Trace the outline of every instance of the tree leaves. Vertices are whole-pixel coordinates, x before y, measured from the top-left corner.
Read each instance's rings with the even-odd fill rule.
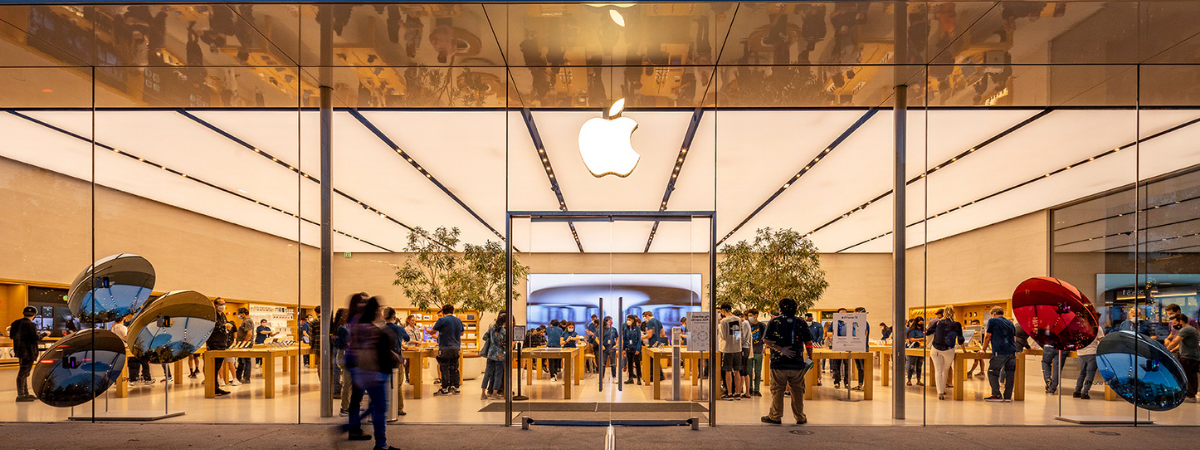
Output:
[[[404,251],[410,255],[403,266],[396,271],[393,285],[400,286],[414,308],[423,309],[435,309],[447,304],[463,309],[484,312],[498,312],[506,309],[506,250],[501,244],[490,240],[483,245],[466,244],[461,255],[457,250],[460,232],[458,228],[439,227],[431,234],[417,226],[408,234],[408,242]],[[514,287],[528,274],[529,268],[519,264],[514,253]],[[520,295],[513,292],[514,300]]]
[[[773,230],[769,228],[757,229],[756,235],[752,243],[745,240],[723,246],[721,251],[725,257],[718,263],[717,286],[718,303],[729,302],[741,309],[755,308],[764,311],[775,309],[780,299],[791,298],[797,301],[801,312],[806,311],[818,300],[828,286],[824,272],[820,267],[818,250],[809,239],[790,229]]]

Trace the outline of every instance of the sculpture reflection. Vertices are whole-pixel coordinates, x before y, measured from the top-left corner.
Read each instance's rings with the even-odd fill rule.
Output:
[[[58,407],[72,407],[90,401],[116,382],[125,365],[125,346],[121,339],[110,331],[99,329],[87,329],[63,339],[39,358],[32,372],[32,387],[39,400],[48,405]]]
[[[1164,411],[1172,409],[1182,404],[1186,395],[1187,383],[1182,366],[1164,346],[1156,341],[1145,336],[1129,331],[1116,331],[1102,338],[1097,351],[1097,367],[1107,384],[1122,398],[1138,407],[1154,411]]]
[[[114,321],[126,315],[138,312],[150,295],[155,282],[155,271],[149,261],[140,256],[132,254],[118,254],[101,259],[78,275],[72,284],[68,294],[68,307],[75,316],[88,323],[101,323]]]
[[[209,338],[215,324],[217,314],[211,301],[203,295],[194,291],[174,291],[161,296],[135,317],[129,329],[129,342],[130,352],[136,357],[155,364],[166,364],[180,360],[195,352]]]
[[[1057,349],[1074,350],[1085,347],[1095,339],[1098,322],[1098,315],[1093,305],[1080,291],[1065,281],[1047,277],[1035,277],[1022,282],[1017,288],[1012,297],[1012,304],[1015,316],[1025,332],[1042,346],[1052,346]]]

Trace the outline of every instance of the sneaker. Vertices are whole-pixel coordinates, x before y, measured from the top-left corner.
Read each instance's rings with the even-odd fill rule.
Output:
[[[733,396],[729,395],[724,395],[720,398],[723,400],[728,401],[732,401],[734,400]]]
[[[1012,398],[1004,398],[1003,401],[1005,403],[1011,403],[1013,402]]]
[[[449,391],[448,390],[443,388],[436,391],[435,391],[433,395],[437,396],[442,395],[449,395]]]
[[[557,377],[555,376],[551,376],[550,379],[550,381],[555,382],[557,382]]]
[[[349,414],[348,410],[344,409],[340,409],[339,414],[339,416],[345,417],[349,415]]]
[[[228,384],[231,386],[238,386],[242,384],[237,380],[233,380]]]
[[[1186,397],[1184,401],[1188,403],[1197,403],[1197,398],[1193,397]]]
[[[188,378],[193,378],[193,379],[198,377],[198,375],[196,371],[194,371],[188,375]]]
[[[1081,398],[1081,394],[1082,395],[1080,391],[1074,391],[1072,395],[1073,398]]]
[[[35,397],[31,395],[20,395],[16,397],[16,402],[32,402],[36,400],[36,397]]]
[[[505,398],[504,394],[496,393],[494,394],[492,394],[491,398],[494,400],[504,400]]]
[[[624,382],[626,384],[633,384],[634,382],[634,380],[633,379],[629,379]]]
[[[986,398],[985,397],[985,401],[990,402],[1003,402],[1003,398],[999,396],[994,395]]]
[[[390,445],[386,447],[375,446],[372,450],[400,450],[400,449],[390,446]]]
[[[945,394],[938,394],[938,399],[941,400],[945,400]]]
[[[763,423],[774,424],[782,424],[781,419],[773,419],[768,416],[762,416],[761,418],[761,422]]]
[[[353,441],[362,441],[374,439],[372,435],[365,433],[360,429],[358,430],[353,430],[349,432],[348,440]]]
[[[485,391],[484,390],[481,394],[481,395],[480,399],[485,400],[489,399],[491,396]]]
[[[220,396],[229,395],[230,393],[231,392],[224,390],[219,388],[215,390],[215,394],[216,396]]]
[[[156,384],[153,380],[149,379],[145,379],[142,383],[147,386],[152,386]]]
[[[753,391],[752,394],[754,396],[760,397],[762,396],[760,392],[758,391]]]
[[[1091,398],[1090,397],[1089,393],[1085,392],[1080,394],[1080,399],[1086,400]]]
[[[458,388],[456,387],[451,387],[450,389],[450,393],[456,395],[460,393]]]

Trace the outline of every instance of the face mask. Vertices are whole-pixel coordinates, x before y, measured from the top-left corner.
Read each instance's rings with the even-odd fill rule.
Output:
[[[758,321],[757,317],[751,317],[749,321],[752,323],[758,323]]]
[[[1184,326],[1180,325],[1177,324],[1173,326],[1175,330],[1181,330],[1183,327]]]
[[[572,327],[567,329],[568,332],[574,332],[574,328]]]
[[[626,323],[628,327],[632,327],[633,326],[633,322],[631,321],[627,321]]]
[[[217,311],[224,311],[225,309],[225,305],[221,304],[223,305],[217,305],[216,307]]]

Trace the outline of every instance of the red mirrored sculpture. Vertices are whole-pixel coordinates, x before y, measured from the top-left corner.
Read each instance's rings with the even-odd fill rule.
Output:
[[[1093,305],[1078,289],[1066,282],[1055,278],[1045,277],[1035,277],[1022,282],[1016,289],[1012,297],[1012,305],[1015,317],[1022,328],[1028,335],[1042,346],[1050,346],[1062,350],[1074,350],[1087,346],[1095,339],[1098,322],[1098,315]]]

